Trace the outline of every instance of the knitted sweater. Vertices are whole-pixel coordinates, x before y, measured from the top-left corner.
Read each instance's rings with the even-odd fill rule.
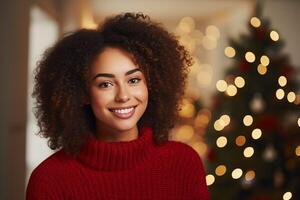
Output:
[[[160,146],[155,145],[152,140],[152,129],[144,126],[139,132],[139,137],[135,140],[123,142],[104,142],[92,137],[88,138],[79,155],[75,158],[66,154],[63,149],[53,154],[36,167],[32,173],[27,186],[26,196],[26,200],[91,200],[106,199],[110,200],[121,199],[133,200],[137,199],[141,200],[146,199],[160,200],[177,199],[190,199],[205,200],[209,199],[209,195],[205,181],[205,174],[201,160],[197,153],[189,146],[180,142],[170,141]]]

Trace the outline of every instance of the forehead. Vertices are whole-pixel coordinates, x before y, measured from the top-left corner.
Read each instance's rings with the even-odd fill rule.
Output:
[[[121,49],[113,47],[107,47],[101,52],[100,52],[94,61],[91,66],[91,73],[94,74],[102,72],[104,73],[123,74],[128,71],[139,67],[134,63],[133,58],[131,54]]]

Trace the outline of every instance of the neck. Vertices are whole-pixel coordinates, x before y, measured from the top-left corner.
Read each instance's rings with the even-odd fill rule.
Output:
[[[95,169],[100,170],[108,171],[121,170],[128,169],[138,165],[140,163],[145,161],[153,153],[154,149],[154,144],[152,141],[152,128],[144,126],[139,129],[139,137],[135,140],[123,142],[105,142],[96,138],[92,134],[88,137],[78,157],[79,161],[88,166]]]
[[[131,141],[137,139],[139,134],[138,131],[137,125],[130,129],[126,130],[114,130],[110,128],[105,127],[101,125],[102,126],[97,126],[96,136],[97,138],[98,139],[105,142],[116,142],[127,141]]]

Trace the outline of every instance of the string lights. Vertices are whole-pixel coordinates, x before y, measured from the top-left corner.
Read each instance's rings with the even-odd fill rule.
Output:
[[[261,129],[257,128],[253,130],[251,135],[253,139],[257,140],[258,139],[262,136],[262,132]]]
[[[275,31],[274,30],[270,32],[270,38],[274,41],[278,41],[279,39],[279,34]]]
[[[245,58],[249,63],[253,63],[254,62],[256,58],[255,59],[255,54],[253,52],[250,51],[246,52],[245,57]]]
[[[250,126],[251,126],[251,125],[253,122],[253,117],[250,115],[246,115],[245,117],[244,115],[243,122],[245,126]]]

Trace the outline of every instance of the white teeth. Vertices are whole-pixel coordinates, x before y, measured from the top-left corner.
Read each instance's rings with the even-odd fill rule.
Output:
[[[134,108],[133,107],[131,108],[126,109],[112,110],[113,112],[122,113],[127,113],[131,112]]]

